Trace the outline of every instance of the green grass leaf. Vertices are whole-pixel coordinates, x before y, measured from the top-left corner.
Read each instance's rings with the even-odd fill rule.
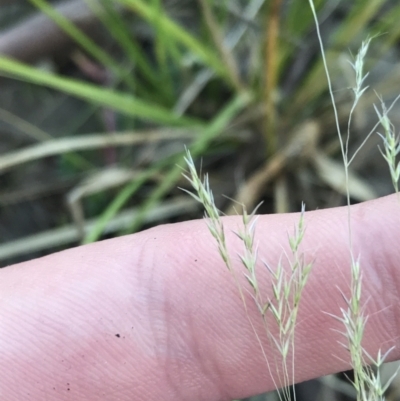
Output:
[[[190,33],[174,21],[164,12],[158,8],[151,5],[151,2],[142,0],[116,0],[119,2],[127,6],[142,17],[156,29],[159,31],[166,33],[169,40],[173,40],[184,46],[199,58],[204,63],[209,67],[213,69],[216,74],[228,80],[229,82],[229,73],[214,50],[196,38]]]
[[[23,81],[32,83],[59,90],[87,101],[95,104],[104,106],[127,115],[149,121],[176,126],[187,126],[200,125],[198,120],[177,116],[171,111],[154,104],[143,101],[129,94],[116,91],[112,89],[104,88],[78,80],[63,77],[31,67],[6,57],[0,56],[0,74],[6,75]]]

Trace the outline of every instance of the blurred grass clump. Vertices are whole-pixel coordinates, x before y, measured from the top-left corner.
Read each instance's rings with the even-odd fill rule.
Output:
[[[194,158],[202,157],[216,192],[216,205],[228,214],[235,213],[234,205],[219,195],[225,194],[241,202],[250,210],[262,199],[266,200],[260,212],[284,212],[298,210],[303,200],[310,209],[346,204],[345,179],[327,85],[312,15],[307,3],[301,0],[112,0],[69,0],[61,4],[42,0],[29,0],[29,5],[0,3],[0,9],[19,10],[22,17],[0,22],[0,72],[4,89],[7,85],[17,102],[0,102],[0,130],[24,134],[24,140],[3,142],[0,155],[0,222],[6,227],[13,208],[30,206],[46,222],[22,231],[31,235],[10,235],[11,230],[1,230],[0,260],[4,263],[38,255],[81,242],[88,243],[112,235],[134,232],[150,225],[183,220],[200,215],[193,201],[182,196],[177,187],[186,185],[181,178],[185,144]],[[400,78],[399,60],[400,6],[395,0],[321,0],[315,2],[337,104],[340,123],[346,127],[353,99],[350,89],[355,75],[348,60],[364,38],[374,37],[366,63],[370,73],[367,84],[389,102],[398,95]],[[380,140],[377,134],[360,150],[349,171],[349,189],[352,202],[364,201],[392,191],[385,164],[374,149]],[[354,114],[350,149],[357,149],[376,122],[374,103],[381,103],[370,89],[360,101]],[[46,130],[45,117],[51,114],[57,125]],[[24,113],[24,103],[36,106],[30,114]]]
[[[69,199],[73,218],[85,243],[101,238],[109,222],[129,203],[137,207],[134,218],[121,232],[132,232],[141,228],[147,215],[167,197],[176,196],[184,144],[188,145],[194,158],[200,155],[219,170],[216,179],[226,194],[237,198],[250,207],[266,196],[266,210],[285,211],[295,209],[303,198],[311,208],[331,206],[343,202],[344,189],[340,169],[335,160],[339,152],[323,68],[310,9],[300,0],[266,2],[262,0],[242,1],[195,0],[191,1],[92,0],[49,3],[44,0],[30,0],[31,12],[43,13],[38,35],[25,7],[21,6],[26,19],[4,30],[0,42],[0,72],[3,76],[42,86],[42,91],[33,94],[41,99],[59,92],[81,99],[80,110],[58,129],[61,133],[55,138],[17,115],[2,110],[0,119],[33,137],[34,142],[22,150],[6,149],[0,159],[0,172],[3,177],[11,170],[34,165],[35,161],[58,155],[60,174],[80,175],[80,183]],[[353,1],[315,1],[324,38],[341,120],[346,122],[353,94],[348,89],[353,79],[351,67],[347,60],[362,38],[375,36],[367,66],[377,83],[375,89],[389,100],[395,96],[398,76],[396,45],[400,32],[397,22],[400,6],[393,1]],[[35,35],[42,39],[38,47],[49,48],[48,58],[54,57],[55,50],[46,44],[55,28],[47,36],[44,22],[52,24],[73,43],[63,54],[63,68],[56,64],[50,71],[41,64],[34,66],[19,61],[27,58],[28,47],[23,41],[24,22],[35,49]],[[371,122],[368,117],[376,97],[372,91],[358,107],[356,125],[359,141]],[[376,190],[354,172],[352,179],[352,197],[357,201],[376,197]],[[103,131],[96,136],[83,127],[90,115],[102,122],[90,129]],[[85,225],[85,208],[91,211],[86,217],[97,217],[89,230]],[[37,61],[33,52],[28,54],[35,62],[46,58],[38,51]],[[359,167],[371,168],[360,155]],[[93,27],[94,20],[102,28],[102,36]],[[98,197],[113,188],[112,196]],[[230,213],[233,208],[219,201]],[[80,202],[87,197],[83,208]]]
[[[295,184],[299,171],[290,167],[307,158],[318,170],[307,182],[318,187],[311,195],[316,198],[325,194],[316,206],[326,206],[336,193],[343,195],[339,177],[328,178],[329,173],[337,174],[333,158],[339,151],[335,142],[327,88],[310,10],[300,1],[191,1],[87,0],[83,2],[91,18],[100,22],[109,36],[99,43],[65,15],[64,10],[42,0],[30,0],[31,4],[55,23],[77,46],[65,56],[74,66],[65,74],[22,63],[5,55],[0,58],[1,75],[57,90],[81,99],[87,104],[86,113],[96,115],[109,135],[75,135],[86,116],[77,114],[70,127],[59,129],[69,134],[57,139],[3,109],[0,118],[26,132],[39,143],[17,152],[4,152],[0,160],[1,174],[48,156],[61,155],[63,169],[86,174],[113,166],[131,168],[138,156],[133,148],[144,150],[161,142],[167,150],[164,155],[149,155],[145,168],[131,172],[135,177],[118,192],[110,204],[105,206],[95,228],[85,233],[85,242],[99,240],[108,222],[143,186],[147,188],[145,200],[139,205],[141,212],[125,231],[135,231],[141,227],[145,215],[160,201],[173,193],[180,176],[180,169],[175,165],[181,160],[184,143],[189,145],[194,156],[201,154],[206,160],[224,159],[229,167],[222,169],[235,183],[225,188],[228,194],[242,193],[245,185],[249,206],[265,194],[271,199],[269,207],[284,211],[296,206],[287,199],[297,199],[298,188],[284,183],[288,176]],[[352,3],[340,1],[320,1],[316,4],[327,49],[327,57],[338,98],[340,118],[346,121],[352,99],[348,88],[353,78],[345,59],[364,37],[376,35],[368,68],[383,64],[384,74],[379,76],[379,92],[389,99],[395,96],[397,77],[395,46],[400,32],[396,17],[400,12],[400,7],[393,1],[359,1]],[[354,200],[362,200],[372,196],[373,191],[366,182],[354,177]],[[360,106],[358,125],[360,132],[368,125],[368,114],[374,101],[374,93]],[[99,148],[105,148],[109,158],[95,158]],[[112,156],[115,147],[123,147],[125,151]],[[272,182],[267,190],[260,185]],[[255,151],[255,160],[248,157]],[[115,181],[124,178],[116,174]],[[174,147],[165,145],[175,141]],[[321,191],[323,185],[331,189]]]

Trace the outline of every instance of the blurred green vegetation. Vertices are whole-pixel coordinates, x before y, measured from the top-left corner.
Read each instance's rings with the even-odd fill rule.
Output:
[[[265,138],[265,149],[273,154],[287,141],[286,132],[301,121],[327,111],[327,86],[321,61],[316,48],[306,48],[315,28],[308,5],[304,1],[296,0],[288,2],[255,0],[246,2],[232,1],[201,0],[192,3],[198,14],[192,26],[186,26],[184,21],[174,17],[167,4],[159,0],[146,1],[134,0],[87,0],[88,5],[105,26],[119,47],[118,56],[111,55],[44,0],[29,0],[52,19],[77,42],[83,51],[112,77],[113,85],[109,87],[44,71],[4,57],[0,57],[0,70],[2,74],[65,92],[95,105],[101,105],[130,118],[130,127],[184,127],[200,133],[190,146],[194,157],[205,156],[212,147],[212,140],[228,128],[240,114],[248,110],[259,110],[258,116],[252,118]],[[334,61],[343,53],[355,48],[363,37],[384,33],[375,40],[376,48],[386,51],[397,41],[400,31],[395,15],[400,15],[400,6],[392,1],[359,1],[354,2],[328,1],[316,1],[315,5],[320,12],[322,28],[330,23],[326,37],[327,58],[332,68],[333,79],[339,72]],[[154,189],[140,207],[144,214],[176,185],[179,178],[179,157],[171,157],[167,160],[157,160],[149,169],[120,191],[103,213],[95,230],[86,235],[85,242],[98,240],[108,220],[120,210],[128,199],[157,171],[166,171],[162,185]],[[151,49],[145,49],[132,33],[132,25],[139,19],[150,29]],[[207,104],[215,99],[219,102],[205,111],[192,107],[192,103]],[[303,56],[308,64],[302,68],[294,63]],[[137,230],[141,226],[139,217],[131,226],[131,230]],[[205,75],[204,83],[196,84]],[[290,71],[293,64],[298,71]]]
[[[323,141],[331,138],[330,133],[334,132],[326,81],[316,38],[314,24],[308,3],[300,0],[266,0],[235,1],[199,0],[187,2],[152,0],[88,0],[84,2],[107,31],[113,46],[103,47],[45,0],[30,0],[31,4],[51,19],[76,42],[80,53],[72,59],[84,73],[79,78],[34,67],[4,56],[0,56],[0,74],[53,89],[81,99],[89,104],[82,116],[76,115],[76,121],[92,114],[100,116],[104,110],[111,111],[116,132],[128,129],[142,130],[158,128],[167,130],[184,129],[193,133],[193,141],[186,141],[194,157],[215,153],[215,139],[219,140],[218,149],[225,149],[235,155],[242,141],[232,141],[232,137],[245,131],[262,144],[261,158],[266,159],[278,153],[289,140],[290,134],[307,119],[314,119],[324,126]],[[364,37],[374,36],[372,56],[368,58],[368,68],[372,68],[396,46],[400,33],[398,21],[400,6],[396,2],[383,0],[346,2],[337,0],[319,0],[314,2],[318,11],[330,72],[334,82],[339,77],[338,101],[342,120],[346,121],[351,94],[352,75],[343,66],[343,57],[350,58]],[[161,185],[154,186],[140,205],[141,217],[175,188],[180,178],[179,168],[184,142],[181,152],[149,163],[148,167],[117,193],[100,214],[96,228],[85,235],[84,243],[100,239],[107,222],[155,175],[162,173]],[[75,154],[68,154],[63,166],[81,172],[104,167]],[[382,75],[379,92],[384,96],[392,97],[398,75]],[[96,83],[97,78],[87,79],[86,69],[94,68],[106,77]],[[130,224],[130,231],[141,229],[143,216]],[[71,126],[63,131],[74,135],[74,120]],[[126,158],[113,161],[120,165],[127,165]],[[334,153],[335,146],[331,142],[329,151]]]

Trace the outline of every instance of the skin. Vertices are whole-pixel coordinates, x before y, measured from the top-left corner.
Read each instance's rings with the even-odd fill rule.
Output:
[[[146,400],[217,401],[243,397],[273,389],[274,385],[254,333],[256,331],[272,364],[274,352],[265,336],[257,311],[247,293],[248,316],[245,311],[233,279],[221,261],[215,243],[202,220],[157,227],[137,234],[76,248],[0,270],[0,399],[9,401],[32,400],[117,401]],[[302,245],[307,260],[314,260],[314,267],[302,299],[297,329],[295,381],[301,381],[349,368],[347,352],[336,343],[343,338],[334,330],[344,328],[326,313],[338,314],[344,304],[338,288],[349,294],[349,257],[346,207],[305,213],[307,229]],[[399,312],[400,206],[398,197],[390,196],[351,207],[354,254],[359,255],[363,271],[363,296],[366,312],[369,316],[364,345],[371,354],[399,345]],[[299,214],[259,216],[256,239],[259,243],[259,259],[275,267],[284,251],[288,252],[287,237],[298,221]],[[224,219],[228,244],[233,256],[241,249],[240,240],[230,231],[238,229],[240,218],[228,217]],[[269,291],[268,274],[260,262],[258,271],[263,291]],[[396,347],[388,359],[400,358],[400,348]],[[236,272],[241,274],[242,268],[234,256]]]

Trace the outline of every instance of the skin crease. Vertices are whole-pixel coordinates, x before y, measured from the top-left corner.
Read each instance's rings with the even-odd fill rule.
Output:
[[[255,308],[247,294],[248,316],[246,314],[233,279],[221,261],[215,243],[202,220],[157,227],[137,234],[77,248],[0,270],[0,399],[10,401],[33,400],[116,401],[149,400],[216,401],[243,397],[273,389],[274,385],[249,320],[250,318],[271,362],[274,354],[265,335]],[[306,233],[302,245],[307,261],[315,261],[302,301],[297,328],[295,381],[301,381],[348,368],[348,354],[337,343],[342,337],[332,329],[342,330],[342,326],[325,312],[337,314],[344,305],[338,287],[347,295],[349,288],[349,260],[346,207],[305,213]],[[389,359],[400,358],[399,337],[399,273],[400,201],[395,195],[351,207],[354,252],[360,259],[363,270],[363,296],[368,320],[364,346],[371,354],[396,346]],[[259,275],[263,291],[269,291],[268,274],[261,261],[275,267],[283,252],[288,253],[288,233],[292,233],[299,214],[260,216],[257,225],[256,240],[259,244]],[[240,226],[240,217],[228,217],[223,219],[236,273],[241,277],[242,268],[235,254],[242,249],[239,239],[231,232]]]

